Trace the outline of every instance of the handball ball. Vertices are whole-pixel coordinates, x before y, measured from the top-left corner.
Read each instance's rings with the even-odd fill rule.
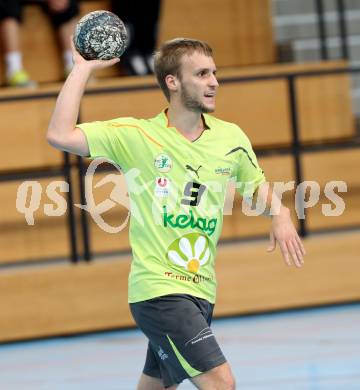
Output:
[[[74,38],[74,44],[76,49],[85,59],[90,60],[98,59],[103,60],[107,60],[120,57],[124,52],[128,44],[128,35],[124,24],[117,15],[111,12],[103,10],[90,12],[80,19],[75,28]]]

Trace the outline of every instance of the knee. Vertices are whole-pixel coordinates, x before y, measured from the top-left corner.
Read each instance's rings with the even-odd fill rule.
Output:
[[[216,389],[223,390],[235,390],[236,386],[235,379],[229,367],[227,370],[222,370],[222,372],[218,372],[217,378],[216,383],[217,381]]]
[[[235,379],[232,374],[230,374],[230,375],[224,378],[222,378],[222,383],[219,388],[219,389],[224,390],[235,390],[236,388],[236,386]]]
[[[192,381],[196,386],[196,387],[202,390],[235,390],[236,388],[235,379],[227,362],[211,370],[193,378],[192,377]]]

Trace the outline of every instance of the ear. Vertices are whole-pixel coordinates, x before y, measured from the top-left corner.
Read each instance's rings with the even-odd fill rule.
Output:
[[[177,92],[180,84],[178,78],[175,76],[170,74],[166,76],[165,79],[166,84],[169,90],[169,91],[173,92]]]

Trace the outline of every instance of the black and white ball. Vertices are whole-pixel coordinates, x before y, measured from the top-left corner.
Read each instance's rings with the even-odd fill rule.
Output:
[[[80,19],[76,26],[74,36],[74,42],[76,50],[87,60],[99,59],[104,60],[120,57],[126,49],[128,44],[128,35],[124,24],[118,16],[111,12],[103,10],[90,12]]]

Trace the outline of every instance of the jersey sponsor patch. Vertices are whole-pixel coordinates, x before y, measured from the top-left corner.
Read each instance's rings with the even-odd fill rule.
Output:
[[[229,167],[217,167],[214,172],[216,173],[214,174],[229,176],[231,173],[231,168]]]
[[[168,249],[167,255],[169,260],[174,264],[185,269],[190,272],[196,274],[199,270],[199,269],[207,263],[210,257],[210,251],[208,239],[206,236],[201,235],[197,233],[191,233],[183,236],[179,238],[172,242]]]
[[[158,197],[162,198],[163,197],[168,197],[170,193],[170,181],[168,178],[162,177],[157,177],[155,181],[155,196]]]
[[[213,218],[209,219],[205,217],[198,217],[194,216],[194,212],[190,209],[188,214],[169,214],[167,208],[165,204],[163,207],[163,226],[166,228],[174,228],[187,229],[189,228],[194,229],[198,228],[210,236],[215,232],[217,224],[217,218]]]
[[[172,168],[173,163],[172,162],[171,158],[167,155],[163,153],[155,157],[154,164],[156,168],[157,168],[159,172],[164,173],[169,172]]]

